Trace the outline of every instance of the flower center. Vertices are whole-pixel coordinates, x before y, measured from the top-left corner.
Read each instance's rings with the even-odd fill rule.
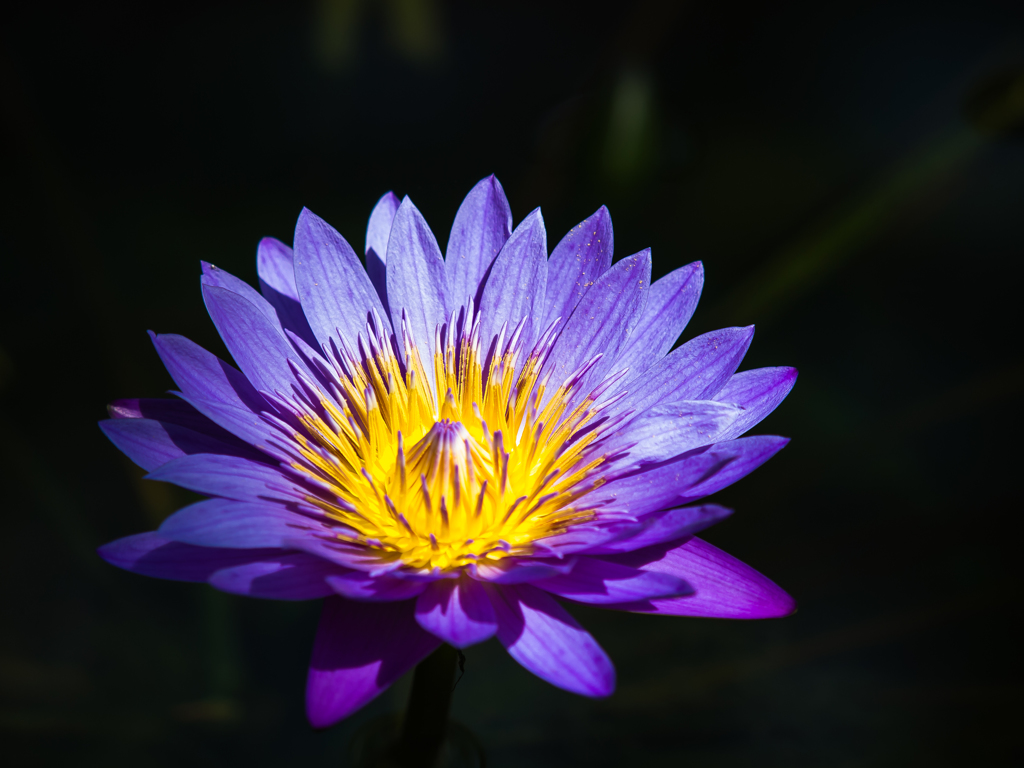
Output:
[[[611,377],[588,396],[576,398],[581,379],[595,361],[591,361],[566,380],[545,403],[546,380],[540,380],[540,370],[555,337],[553,324],[527,355],[519,342],[523,322],[505,345],[505,328],[498,334],[486,365],[481,350],[478,321],[457,334],[454,315],[445,333],[436,332],[432,388],[417,351],[403,328],[404,366],[400,366],[389,339],[371,326],[360,358],[347,349],[329,351],[334,384],[331,398],[318,393],[319,403],[287,403],[301,426],[289,448],[293,466],[323,490],[307,499],[339,524],[338,539],[359,543],[415,569],[448,570],[544,549],[541,541],[593,516],[583,497],[604,482],[597,471],[605,461],[598,444],[603,431],[593,423],[595,415],[613,402],[595,403],[616,377]]]

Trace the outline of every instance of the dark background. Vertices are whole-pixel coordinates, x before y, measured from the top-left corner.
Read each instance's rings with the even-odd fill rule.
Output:
[[[494,641],[470,649],[453,711],[484,743],[491,766],[995,766],[1021,759],[1020,606],[1019,398],[1024,374],[1018,327],[1024,235],[1024,19],[1020,2],[443,3],[438,0],[325,0],[315,3],[21,5],[0,17],[2,335],[0,339],[0,467],[3,473],[0,725],[6,766],[343,766],[351,735],[372,717],[403,706],[407,680],[338,728],[315,734],[303,719],[303,688],[318,606],[249,600],[119,572],[94,556],[97,544],[152,527],[191,498],[177,489],[150,482],[106,441],[95,424],[114,397],[157,396],[171,386],[144,331],[177,332],[224,354],[198,293],[200,258],[255,282],[255,243],[266,234],[287,240],[302,204],[332,222],[360,250],[371,205],[388,188],[413,197],[444,245],[459,201],[477,180],[494,171],[506,189],[516,220],[542,204],[552,248],[564,232],[603,203],[612,211],[618,257],[652,246],[656,276],[697,258],[705,261],[707,289],[685,337],[728,325],[759,324],[745,368],[788,363],[802,372],[793,394],[757,431],[792,436],[788,449],[719,498],[738,512],[706,537],[770,575],[799,599],[800,613],[784,620],[748,623],[641,616],[572,608],[617,662],[620,687],[610,700],[592,701],[556,690],[519,668]]]

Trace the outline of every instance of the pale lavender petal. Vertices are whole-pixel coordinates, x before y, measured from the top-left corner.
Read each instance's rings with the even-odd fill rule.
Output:
[[[305,553],[292,552],[250,563],[224,568],[213,573],[208,580],[211,585],[225,592],[259,598],[283,600],[307,600],[321,598],[333,594],[324,578],[344,571],[338,566]]]
[[[365,327],[375,311],[383,321],[387,317],[379,297],[352,247],[335,229],[307,209],[303,209],[296,226],[294,243],[295,251],[295,280],[301,305],[314,335],[324,348],[330,348],[330,340],[340,334],[351,346],[359,334],[365,335]]]
[[[205,453],[182,456],[166,463],[147,475],[147,479],[171,483],[198,493],[242,501],[303,501],[309,492],[296,484],[293,479],[280,469],[263,462],[238,457]]]
[[[327,580],[328,584],[337,595],[354,600],[372,602],[388,602],[411,599],[421,594],[427,587],[429,582],[392,578],[381,576],[370,576],[366,571],[349,571],[344,574],[331,576]]]
[[[491,266],[479,303],[480,313],[480,337],[483,349],[487,351],[504,323],[510,334],[525,317],[527,321],[522,337],[525,348],[532,349],[534,336],[545,329],[531,325],[534,313],[539,313],[544,301],[547,277],[546,233],[539,207],[526,217],[510,236]]]
[[[547,311],[539,325],[543,330],[556,319],[561,318],[561,329],[565,326],[583,295],[611,266],[613,253],[613,230],[610,215],[603,205],[597,212],[569,231],[551,253],[548,266],[548,285],[546,293]]]
[[[270,324],[283,334],[283,328],[275,308],[254,288],[244,281],[220,268],[201,260],[201,266],[203,273],[201,280],[201,285],[216,287],[229,291],[242,297],[262,314]]]
[[[699,261],[677,269],[656,281],[651,286],[646,307],[637,330],[627,341],[615,364],[615,369],[630,368],[626,381],[633,380],[667,354],[680,336],[691,318],[699,300],[703,284],[703,267]]]
[[[386,271],[385,262],[391,227],[400,202],[393,192],[389,191],[378,200],[369,218],[365,243],[365,253],[367,273],[383,305],[387,317],[391,316],[386,291]]]
[[[148,419],[112,419],[99,422],[99,426],[114,445],[139,466],[151,472],[170,461],[190,454],[207,453],[220,453],[257,459],[261,455],[250,447],[222,441],[214,437],[180,426]]]
[[[288,548],[287,541],[293,538],[326,532],[322,525],[300,514],[272,504],[258,504],[221,499],[211,499],[187,506],[167,518],[157,530],[166,539],[199,546],[241,549],[252,548]]]
[[[456,648],[464,648],[487,640],[497,632],[498,626],[494,611],[485,588],[481,583],[464,576],[458,579],[444,579],[432,582],[417,600],[415,613],[417,621],[423,628]]]
[[[498,639],[516,661],[535,675],[559,688],[590,697],[606,697],[615,690],[615,670],[608,656],[589,633],[585,630],[548,594],[528,584],[487,587],[498,621]]]
[[[700,448],[661,464],[610,481],[587,496],[588,503],[597,506],[604,505],[639,516],[670,507],[692,502],[718,491],[747,475],[781,450],[788,442],[787,438],[772,436],[756,436],[737,439]]]
[[[449,320],[448,293],[444,262],[435,239],[425,220],[407,196],[398,209],[392,226],[386,259],[387,287],[391,315],[396,334],[401,334],[403,312],[409,330],[420,354],[429,383],[428,389],[433,390],[433,362],[435,329]]]
[[[257,389],[273,393],[279,392],[291,395],[298,386],[295,375],[289,364],[289,359],[312,379],[312,374],[277,326],[268,321],[262,312],[241,295],[219,287],[203,285],[203,294],[206,306],[221,337],[238,366]]]
[[[722,439],[729,439],[737,437],[755,426],[776,408],[788,394],[794,385],[797,378],[797,369],[788,367],[777,367],[751,370],[733,375],[725,386],[714,398],[719,401],[736,404],[745,410],[724,432]]]
[[[554,558],[520,558],[510,557],[501,559],[495,563],[481,563],[468,570],[471,576],[482,581],[497,584],[517,584],[569,573],[576,562],[575,558],[558,559]]]
[[[160,357],[171,376],[183,394],[189,397],[222,402],[235,407],[257,412],[270,409],[267,402],[243,374],[227,363],[184,337],[173,334],[156,335],[150,331],[151,338]]]
[[[628,450],[630,455],[625,459],[630,465],[662,461],[702,446],[722,441],[722,437],[734,422],[744,413],[742,409],[732,404],[711,401],[682,401],[666,405],[656,405],[650,408],[621,428],[603,444],[602,449],[607,455],[623,450]]]
[[[148,532],[130,536],[113,541],[98,548],[98,555],[112,565],[138,574],[164,579],[194,582],[205,581],[216,571],[233,566],[279,556],[283,553],[278,549],[233,549],[196,546],[173,541],[154,532]]]
[[[480,305],[482,290],[492,264],[512,231],[512,214],[503,190],[497,179],[492,175],[479,182],[465,198],[456,215],[446,250],[445,267],[453,304],[462,307],[472,298],[476,307]]]
[[[552,374],[552,385],[544,396],[549,400],[558,386],[584,363],[600,353],[602,358],[587,375],[579,391],[585,395],[608,373],[619,370],[613,367],[615,359],[637,325],[643,312],[650,283],[651,258],[647,249],[616,263],[599,278],[584,294],[554,345],[544,370]]]
[[[317,728],[328,727],[365,705],[438,647],[442,642],[419,627],[414,618],[412,601],[378,604],[356,602],[330,596],[325,601],[313,649],[306,689],[306,711],[310,723]]]
[[[293,252],[291,248],[274,238],[266,237],[260,241],[257,251],[257,267],[261,293],[276,311],[281,324],[284,328],[293,332],[314,348],[319,346],[302,309],[295,281]]]
[[[656,598],[673,597],[694,592],[693,588],[684,580],[672,574],[642,570],[594,558],[582,556],[569,574],[534,582],[534,586],[567,599],[588,604],[604,605]]]
[[[629,393],[620,405],[623,410],[643,411],[655,404],[687,400],[712,400],[725,385],[738,367],[752,340],[755,327],[750,326],[743,328],[726,328],[699,336],[680,346],[626,387]]]
[[[665,544],[625,554],[608,556],[603,559],[649,571],[675,575],[688,581],[696,590],[692,596],[661,599],[608,606],[620,610],[671,615],[747,619],[774,618],[792,614],[796,608],[794,599],[772,581],[741,561],[700,539],[694,538],[683,544]]]
[[[588,555],[618,554],[682,539],[707,528],[732,514],[732,510],[713,504],[694,507],[687,507],[668,510],[648,516],[638,522],[618,525],[611,529],[616,532],[615,536],[604,542],[583,550]]]

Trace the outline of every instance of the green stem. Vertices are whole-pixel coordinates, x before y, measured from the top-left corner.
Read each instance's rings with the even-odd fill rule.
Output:
[[[395,754],[399,765],[403,768],[434,768],[441,747],[445,739],[458,651],[445,643],[416,666],[409,700]]]

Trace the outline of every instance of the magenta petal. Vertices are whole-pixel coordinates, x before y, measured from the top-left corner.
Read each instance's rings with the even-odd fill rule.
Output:
[[[453,305],[465,306],[470,298],[479,307],[482,287],[492,264],[511,233],[513,220],[509,204],[498,180],[492,175],[478,182],[462,202],[454,220],[446,251],[445,264]]]
[[[602,559],[650,571],[674,575],[687,580],[696,590],[694,595],[609,606],[616,609],[635,612],[671,615],[745,619],[777,618],[794,613],[796,606],[794,599],[772,581],[741,561],[700,539],[694,537],[682,545],[668,544],[619,555],[606,556]]]
[[[673,597],[694,592],[693,588],[684,580],[672,574],[641,570],[620,564],[583,556],[569,574],[534,582],[534,586],[564,598],[588,604],[603,605],[656,598]]]
[[[351,570],[343,574],[333,575],[327,578],[327,583],[336,594],[353,600],[371,602],[389,602],[407,600],[418,596],[425,590],[429,582],[380,576],[374,577],[363,571]]]
[[[497,620],[485,587],[480,583],[464,576],[458,579],[441,579],[430,584],[417,600],[415,612],[417,622],[425,629],[456,648],[463,648],[487,640],[497,632]]]
[[[368,703],[439,646],[442,642],[422,629],[414,619],[412,601],[378,604],[356,602],[337,597],[325,598],[307,679],[306,708],[308,719],[314,727],[325,729]]]
[[[162,579],[195,582],[205,581],[216,571],[233,566],[279,556],[283,553],[278,549],[235,549],[203,547],[172,541],[155,532],[148,532],[122,538],[99,547],[97,551],[100,557],[114,566],[139,574]]]
[[[592,637],[549,594],[529,585],[487,586],[498,620],[498,638],[514,659],[533,674],[559,688],[590,697],[603,697],[611,694],[615,687],[615,670],[608,656]]]
[[[308,554],[291,552],[254,562],[224,568],[213,573],[208,580],[211,585],[225,592],[259,598],[285,600],[307,600],[325,597],[333,593],[324,578],[344,571],[338,566]]]

